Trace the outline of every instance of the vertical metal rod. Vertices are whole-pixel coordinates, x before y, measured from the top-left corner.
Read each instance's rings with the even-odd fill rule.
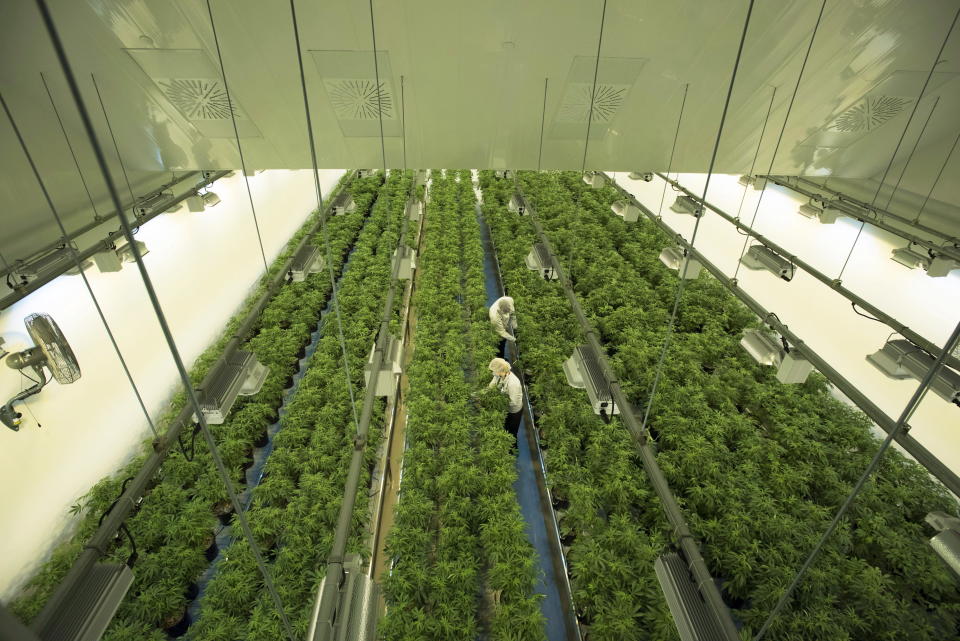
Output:
[[[675,130],[675,134],[668,162],[667,175],[672,171],[673,163],[684,111],[690,83],[689,82],[684,85],[684,91],[678,116],[677,125]],[[667,187],[666,181],[662,191],[660,205],[657,214],[661,216]]]
[[[377,54],[373,0],[369,0],[369,10],[374,62],[378,116],[383,170],[386,178],[387,162],[386,164],[382,103],[381,105],[382,96],[379,73],[379,66]]]
[[[940,96],[936,96],[935,102],[928,115],[900,173],[893,189],[888,197],[884,208],[889,207],[894,196],[899,188],[903,178],[922,139],[928,126],[934,112],[939,104]]]
[[[406,141],[405,114],[405,102],[404,83],[405,79],[403,75],[400,75],[401,108],[402,143],[403,167],[405,172],[407,168]]]
[[[239,136],[235,110],[232,101],[227,79],[210,0],[206,0],[206,5],[211,27],[225,93],[238,152],[254,225],[262,258],[265,274],[269,268],[266,257],[253,197],[249,181],[248,173]]]
[[[123,356],[118,344],[83,268],[83,261],[80,257],[78,252],[71,249],[70,253],[74,258],[76,266],[123,369],[154,437],[158,437],[158,432]],[[22,135],[1,92],[0,101],[15,133],[24,154],[36,179],[51,212],[64,238],[67,233],[64,225]]]
[[[56,52],[57,57],[72,94],[118,216],[125,236],[129,244],[146,290],[186,391],[187,397],[194,411],[220,477],[223,482],[237,517],[268,590],[277,608],[286,635],[290,641],[296,641],[292,628],[259,549],[228,472],[218,451],[215,440],[204,417],[197,397],[152,283],[134,239],[132,230],[123,211],[118,193],[110,172],[102,149],[65,52],[58,32],[53,22],[46,0],[36,0],[46,28]]]
[[[599,33],[595,66],[591,91],[589,101],[588,115],[583,157],[581,165],[581,174],[584,172],[589,144],[589,137],[591,129],[593,109],[596,98],[596,91],[601,50],[605,19],[605,15],[607,4],[607,0],[603,0],[600,28]]]
[[[537,170],[541,171],[542,159],[543,144],[545,121],[545,112],[547,99],[548,83],[549,78],[545,76],[544,88],[543,103],[541,121],[539,144],[538,159]]]
[[[840,521],[849,509],[869,478],[879,465],[884,454],[898,434],[909,429],[908,421],[928,390],[935,376],[943,366],[945,359],[960,341],[960,323],[958,323],[945,344],[941,352],[929,368],[901,414],[894,428],[886,437],[870,463],[840,507],[826,530],[758,632],[752,641],[761,641],[768,631],[773,621],[784,608],[801,580],[823,548],[827,540],[835,530]]]
[[[921,216],[939,181],[955,150],[960,142],[960,133],[958,133],[938,173],[922,203],[913,224],[918,224]]]
[[[97,96],[113,145],[131,200],[131,207],[135,207],[137,200],[132,189],[131,183],[127,174],[117,140],[107,113],[95,75],[91,72],[91,80]],[[118,215],[122,210],[118,209]]]

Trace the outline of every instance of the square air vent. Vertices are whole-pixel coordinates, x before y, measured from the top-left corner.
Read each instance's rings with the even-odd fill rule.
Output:
[[[157,85],[172,104],[189,120],[217,120],[230,119],[232,110],[237,115],[235,107],[231,107],[233,101],[228,99],[227,94],[220,79],[200,78],[185,79],[163,79],[157,80]]]
[[[568,85],[555,122],[562,123],[586,123],[589,117],[595,123],[611,123],[617,112],[625,101],[630,86],[621,84],[598,84],[593,98],[591,111],[591,97],[592,83],[572,83]]]
[[[832,122],[826,129],[839,132],[868,132],[882,125],[903,111],[913,103],[913,99],[894,96],[869,96],[864,98],[845,111]]]
[[[373,51],[312,50],[310,54],[322,79],[331,115],[338,123],[345,137],[380,137],[382,129],[383,136],[400,136],[402,132],[398,95],[390,62],[389,52],[378,50],[376,54],[376,64]]]
[[[575,56],[559,95],[550,130],[550,137],[556,139],[583,139],[586,135],[587,125],[589,119],[591,138],[601,138],[606,136],[624,106],[646,60],[641,58],[615,58],[601,57],[598,64],[596,57]]]
[[[380,115],[386,119],[393,118],[393,99],[392,94],[384,82],[377,83],[375,79],[344,79],[324,79],[324,84],[330,98],[331,105],[338,119],[357,120],[379,120]]]

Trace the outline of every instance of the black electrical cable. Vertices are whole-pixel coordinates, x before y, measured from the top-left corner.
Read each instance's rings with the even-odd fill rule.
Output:
[[[857,309],[857,305],[855,301],[851,301],[851,306],[854,312],[861,316],[877,322],[883,323],[884,322],[872,316],[865,314],[861,312]]]
[[[544,131],[545,123],[545,112],[547,99],[548,83],[549,78],[545,76],[544,89],[544,93],[542,110],[539,143],[537,171],[541,171],[543,144]]]
[[[233,105],[227,79],[217,32],[215,24],[210,0],[206,0],[206,5],[211,27],[222,79],[224,86],[224,91],[235,137],[238,152],[254,225],[264,266],[264,274],[269,270],[257,215],[250,185],[247,168],[242,149],[236,119],[236,111]]]

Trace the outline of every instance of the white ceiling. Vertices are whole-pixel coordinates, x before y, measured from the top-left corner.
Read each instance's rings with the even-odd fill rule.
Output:
[[[604,0],[558,1],[373,0],[378,68],[374,69],[370,7],[362,1],[296,2],[303,61],[320,167],[382,166],[418,167],[581,168],[586,147],[586,168],[667,170],[686,86],[686,102],[672,167],[674,171],[707,172],[748,8],[748,0],[607,0],[597,59]],[[917,99],[957,9],[956,0],[829,0],[776,156],[774,152],[820,5],[813,0],[757,0],[753,8],[714,170],[729,173],[749,171],[774,87],[776,92],[754,173],[788,174],[828,174],[865,179],[883,174],[913,110],[917,106],[888,182],[900,177],[901,190],[927,194],[960,128],[960,35],[953,34],[919,105]],[[232,125],[218,95],[223,85],[205,2],[198,0],[49,0],[69,58],[112,162],[116,157],[90,76],[95,75],[134,192],[169,171],[240,167]],[[303,168],[311,165],[289,3],[282,0],[213,0],[213,12],[246,163],[254,168]],[[62,75],[34,4],[24,0],[0,6],[0,87],[58,206],[76,222],[88,220],[87,198],[39,74],[46,78],[91,191],[101,199],[105,194]],[[0,122],[1,253],[16,257],[38,237],[55,238],[49,214],[7,121]],[[932,200],[960,204],[960,151],[937,184]],[[598,89],[589,141],[585,146],[590,93],[596,68]],[[383,141],[372,87],[378,74],[383,87]]]

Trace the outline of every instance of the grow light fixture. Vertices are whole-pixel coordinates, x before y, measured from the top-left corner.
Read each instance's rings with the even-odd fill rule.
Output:
[[[784,280],[789,282],[793,278],[795,270],[794,265],[788,260],[782,257],[771,249],[763,245],[752,245],[740,261],[742,264],[751,269],[758,270],[764,269],[770,272]]]
[[[505,177],[505,171],[503,170],[495,170],[494,173],[494,177],[500,179],[506,178]]]
[[[571,387],[585,389],[594,412],[607,420],[613,415],[620,414],[620,408],[616,406],[609,391],[609,387],[602,371],[598,356],[590,345],[583,345],[575,348],[572,355],[564,362],[562,367],[568,383]]]
[[[602,188],[605,182],[603,175],[598,172],[587,171],[589,172],[583,172],[582,179],[586,184],[595,189]]]
[[[371,384],[371,375],[376,343],[372,346],[364,369],[365,383],[368,387],[374,384],[376,396],[391,396],[396,386],[398,378],[402,371],[401,364],[401,341],[388,334],[384,354],[380,368],[376,374],[375,379]]]
[[[142,217],[148,214],[159,205],[173,198],[173,192],[157,192],[145,196],[138,200],[134,207],[134,214],[138,217]]]
[[[306,641],[373,641],[376,637],[377,609],[379,601],[379,589],[363,570],[362,559],[357,555],[350,555],[343,562],[339,586],[339,590],[335,593],[336,603],[332,609],[329,620],[319,621],[321,606],[320,601],[326,577],[322,581],[318,591],[318,597],[314,606]]]
[[[930,264],[927,268],[927,275],[933,277],[944,277],[948,275],[951,270],[960,269],[960,263],[950,258],[942,256],[936,256],[930,260]]]
[[[664,249],[660,254],[659,259],[667,268],[677,271],[682,279],[695,279],[699,276],[702,266],[700,262],[689,256],[687,250],[679,246],[671,246]],[[680,268],[685,265],[684,269]]]
[[[343,189],[334,200],[331,206],[334,215],[342,215],[346,213],[351,213],[355,211],[356,205],[351,194],[347,191]]]
[[[613,203],[610,207],[614,214],[618,215],[627,222],[635,222],[639,219],[640,209],[630,201],[626,200],[620,200]]]
[[[687,565],[678,554],[672,552],[659,556],[654,563],[655,573],[662,589],[681,641],[715,641],[725,637],[719,623],[699,592]]]
[[[512,197],[508,204],[509,211],[524,215],[527,209],[527,204],[525,198],[519,193],[515,193]]]
[[[94,262],[101,273],[108,273],[121,271],[123,263],[131,263],[136,261],[129,243],[124,243],[119,247],[115,247],[98,253],[93,256]],[[145,242],[134,240],[141,256],[146,255],[149,251]]]
[[[525,263],[529,270],[536,271],[544,280],[557,280],[559,276],[555,267],[552,257],[545,247],[542,243],[535,243],[532,249],[525,258]]]
[[[31,627],[36,632],[37,638],[46,641],[95,641],[103,635],[134,579],[131,569],[125,564],[115,564],[95,563],[72,586],[71,590],[60,602],[55,610],[43,610]]]
[[[639,172],[635,171],[628,174],[628,178],[632,180],[641,180],[645,182],[651,182],[653,179],[653,172]]]
[[[703,213],[703,208],[699,203],[699,202],[689,195],[679,195],[669,209],[677,213],[686,214],[690,214],[696,217],[700,217]]]
[[[288,274],[292,282],[303,282],[308,275],[321,272],[323,270],[325,262],[320,250],[316,245],[306,244],[298,251],[293,260]]]
[[[376,169],[356,169],[357,179],[362,179],[370,177],[374,175],[378,170]]]
[[[44,272],[62,268],[68,261],[73,263],[72,254],[74,248],[63,246],[38,258],[33,259],[28,262],[18,260],[14,267],[16,274],[20,276],[24,284],[34,279]]]
[[[399,280],[411,279],[416,268],[416,251],[405,244],[403,244],[394,251],[392,260],[399,261],[399,267],[397,277]]]
[[[940,511],[928,513],[924,521],[940,532],[930,539],[930,544],[937,554],[958,577],[960,577],[960,519]]]
[[[411,197],[407,202],[405,208],[405,214],[411,222],[418,222],[422,216],[423,210],[423,204],[417,197]]]
[[[892,260],[911,269],[920,267],[927,269],[930,265],[930,258],[926,255],[911,249],[909,244],[907,247],[894,249],[891,256]]]
[[[814,218],[819,218],[823,211],[821,202],[814,198],[811,198],[807,203],[803,204],[798,207],[798,213],[807,218],[813,219]]]
[[[764,330],[754,329],[746,329],[743,334],[740,344],[754,360],[763,365],[777,367],[776,380],[786,384],[803,383],[814,369],[812,364],[795,350],[789,351],[784,342]]]
[[[213,207],[221,202],[220,197],[215,193],[211,191],[207,191],[200,196],[202,203],[207,208]]]
[[[922,380],[936,359],[906,339],[888,340],[883,347],[875,353],[868,355],[866,359],[890,378]],[[945,400],[960,405],[960,374],[944,365],[930,383],[930,390]],[[947,365],[955,366],[957,359],[949,357]]]
[[[251,352],[239,350],[231,355],[229,359],[220,361],[210,378],[211,384],[198,391],[200,408],[208,424],[223,424],[238,395],[253,395],[260,391],[269,371],[268,367],[258,362],[256,358]]]
[[[763,177],[748,175],[741,175],[738,181],[740,185],[752,187],[754,189],[760,191],[764,189],[767,183],[767,179]]]

